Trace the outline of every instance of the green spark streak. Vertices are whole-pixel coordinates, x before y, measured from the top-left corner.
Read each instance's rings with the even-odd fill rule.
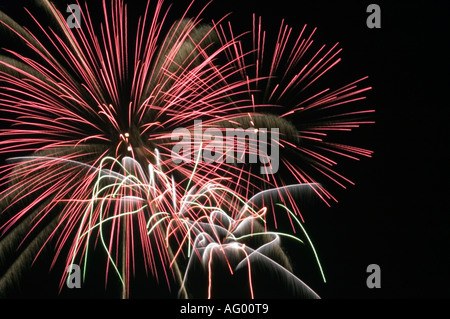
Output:
[[[107,218],[102,220],[96,224],[91,227],[86,231],[82,234],[80,235],[79,239],[81,239],[89,233],[94,229],[101,226],[101,224],[102,224],[110,220],[111,220],[126,216],[136,214],[148,207],[146,204],[145,206],[144,206],[137,210],[124,213],[118,214],[114,216],[111,216]]]
[[[118,218],[138,213],[149,206],[146,205],[134,211],[127,212],[112,216],[102,220],[104,203],[111,198],[116,199],[120,190],[132,186],[124,185],[129,182],[134,183],[133,187],[146,187],[139,179],[128,172],[124,166],[116,159],[112,157],[106,157],[101,160],[99,167],[99,174],[93,189],[92,196],[89,207],[87,208],[83,217],[82,226],[89,215],[88,230],[81,234],[82,227],[81,225],[78,232],[72,260],[72,265],[74,262],[75,254],[78,249],[79,242],[87,235],[87,242],[89,242],[92,230],[99,227],[100,231],[100,236],[103,247],[104,247],[109,259],[117,273],[122,284],[126,285],[108,249],[104,239],[102,227],[105,222]],[[126,172],[127,176],[124,176],[120,183],[115,183],[109,184],[101,188],[100,187],[102,180],[113,177],[118,178],[110,174],[101,175],[106,161],[111,161],[119,166]],[[101,210],[99,215],[100,221],[96,224],[92,226],[92,221],[95,204],[100,200],[101,202],[100,206]],[[89,245],[86,245],[85,258],[84,256],[83,278],[86,276],[86,271]],[[108,190],[113,188],[114,192],[102,198],[100,195]]]
[[[291,210],[284,205],[279,203],[275,204],[287,210],[290,214],[295,220],[302,230],[308,241],[312,249],[319,267],[324,283],[326,283],[326,279],[320,262],[318,255],[311,240],[302,224]]]
[[[202,153],[202,148],[203,142],[201,142],[200,145],[200,150],[196,159],[195,165],[193,169],[192,173],[189,179],[187,186],[185,190],[185,196],[188,190],[189,190],[190,186],[191,183],[198,166]]]
[[[150,235],[157,226],[165,220],[171,217],[169,216],[167,216],[163,218],[158,221],[152,227],[148,232],[147,235]],[[147,227],[148,229],[148,226]]]
[[[256,236],[272,234],[275,235],[287,237],[295,240],[300,242],[300,243],[304,244],[304,241],[293,235],[285,233],[269,231],[270,232],[259,232],[245,235],[238,237],[236,237],[232,236],[233,239],[238,241],[244,238]]]

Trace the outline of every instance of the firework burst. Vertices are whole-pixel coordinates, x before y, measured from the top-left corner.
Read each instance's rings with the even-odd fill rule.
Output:
[[[89,240],[99,240],[108,257],[108,261],[105,273],[108,274],[108,268],[113,268],[122,282],[125,292],[129,291],[127,284],[130,279],[130,269],[134,268],[134,236],[140,241],[144,254],[144,267],[150,267],[154,276],[158,276],[157,269],[162,269],[163,276],[170,287],[170,276],[176,277],[181,286],[179,294],[182,298],[194,297],[212,298],[213,282],[227,274],[233,275],[234,281],[238,281],[236,274],[240,272],[245,261],[247,267],[248,297],[255,298],[255,290],[254,286],[258,287],[256,296],[263,296],[266,290],[260,283],[254,284],[252,277],[262,278],[262,274],[252,276],[252,269],[259,269],[265,264],[265,269],[282,277],[280,282],[287,285],[291,291],[287,294],[313,298],[318,297],[310,288],[293,275],[289,263],[280,246],[280,237],[284,237],[304,243],[300,238],[287,233],[268,231],[262,225],[266,224],[267,207],[263,207],[261,199],[270,195],[289,192],[294,196],[298,193],[305,193],[316,185],[293,185],[288,188],[268,190],[258,194],[248,201],[222,185],[223,180],[211,180],[197,184],[192,183],[195,170],[190,179],[189,188],[180,187],[162,171],[160,166],[149,164],[147,172],[133,158],[125,157],[120,164],[115,158],[104,158],[97,171],[98,178],[83,216],[77,217],[82,220],[77,231],[77,237],[68,256],[66,267],[70,267],[75,261],[79,251],[84,258],[83,264],[87,264]],[[280,204],[292,215],[314,252],[316,252],[302,224],[288,208]],[[199,277],[207,278],[207,283],[201,285]],[[212,275],[212,269],[221,273],[222,276]],[[119,223],[126,223],[125,232]],[[221,266],[225,267],[224,272],[218,270]],[[317,257],[317,263],[322,272],[320,262]],[[206,294],[202,288],[208,287]],[[111,226],[105,231],[107,224]],[[138,225],[135,230],[133,224]],[[160,268],[155,265],[161,263]],[[201,267],[195,266],[199,262]]]
[[[168,24],[168,13],[161,0],[153,4],[148,1],[142,16],[134,27],[129,26],[126,4],[120,0],[102,1],[102,24],[96,25],[87,5],[82,6],[82,28],[69,28],[64,17],[50,1],[42,0],[40,4],[51,19],[52,27],[48,27],[27,10],[37,29],[30,31],[0,11],[0,25],[5,33],[25,44],[27,53],[6,49],[0,60],[0,103],[6,114],[3,119],[8,125],[0,131],[1,154],[14,157],[2,167],[0,230],[2,234],[0,254],[4,260],[11,255],[12,264],[2,260],[0,286],[3,292],[16,280],[17,269],[34,262],[51,240],[57,241],[52,267],[66,250],[65,265],[69,266],[76,262],[87,264],[92,244],[103,248],[107,255],[105,280],[110,272],[118,275],[123,287],[123,297],[129,297],[129,283],[135,268],[142,264],[135,259],[137,246],[141,249],[145,271],[165,280],[170,287],[170,276],[177,278],[184,297],[195,295],[188,279],[200,268],[206,274],[208,291],[199,295],[214,297],[211,270],[221,252],[220,263],[232,273],[245,268],[248,278],[250,296],[255,297],[251,263],[263,264],[262,259],[277,259],[269,252],[279,245],[280,235],[269,226],[277,227],[276,209],[284,211],[294,230],[303,225],[296,192],[304,193],[307,188],[328,203],[336,198],[319,183],[323,178],[344,187],[350,181],[336,170],[337,157],[356,159],[371,155],[371,151],[326,140],[330,132],[345,132],[371,122],[362,118],[374,111],[357,108],[370,87],[361,86],[363,78],[336,89],[317,89],[317,85],[340,60],[338,46],[313,48],[314,31],[308,33],[306,26],[297,36],[283,22],[276,43],[271,47],[259,19],[253,18],[253,32],[236,35],[225,19],[203,24],[200,12],[189,19],[190,6],[178,21]],[[212,145],[210,130],[224,131],[231,129],[254,130],[253,143],[263,141],[279,149],[280,169],[276,174],[269,173],[274,163],[267,160],[273,154],[257,152],[247,144],[228,161],[201,161],[205,144]],[[181,127],[193,135],[192,146],[183,156],[192,160],[174,161],[173,131]],[[277,260],[274,272],[290,278],[292,287],[297,287],[307,295],[315,295],[300,281],[294,278],[286,262]],[[246,244],[250,236],[265,238],[263,248]],[[188,257],[189,263],[184,272],[176,264],[181,255]],[[242,159],[257,155],[260,163],[249,164]],[[200,120],[203,125],[199,130],[195,123]]]

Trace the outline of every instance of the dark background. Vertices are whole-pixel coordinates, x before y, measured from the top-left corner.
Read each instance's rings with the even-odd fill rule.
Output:
[[[368,94],[367,105],[376,109],[375,125],[357,130],[351,134],[355,145],[374,150],[374,158],[353,162],[343,162],[342,171],[357,184],[334,193],[340,202],[329,208],[320,208],[305,215],[307,228],[320,256],[328,282],[323,283],[309,251],[304,249],[298,254],[290,252],[294,265],[300,272],[299,276],[324,299],[364,299],[449,298],[449,231],[450,221],[448,205],[447,168],[449,137],[447,88],[448,84],[448,25],[449,5],[442,1],[419,2],[415,1],[375,1],[381,8],[381,29],[368,29],[366,23],[368,1],[339,2],[335,1],[259,1],[215,0],[205,12],[204,17],[217,19],[230,12],[234,28],[251,29],[253,11],[262,16],[264,25],[277,32],[282,18],[299,32],[304,24],[318,28],[315,38],[317,42],[329,44],[340,43],[342,61],[333,72],[335,79],[344,83],[368,75],[373,90]],[[369,289],[366,285],[366,269],[369,264],[378,264],[381,268],[381,289]],[[0,10],[18,15],[18,20],[26,21],[26,15],[17,13],[25,0],[11,2],[2,0]],[[170,13],[175,17],[185,9],[186,1],[177,1]],[[136,13],[141,13],[141,1],[132,0]],[[8,45],[0,37],[0,47]]]

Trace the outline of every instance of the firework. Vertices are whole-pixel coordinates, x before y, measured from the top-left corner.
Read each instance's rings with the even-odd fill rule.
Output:
[[[158,276],[158,269],[162,270],[166,283],[170,286],[170,275],[180,281],[180,297],[212,297],[213,282],[222,280],[227,273],[232,275],[234,282],[240,281],[244,261],[249,289],[247,297],[263,296],[267,289],[253,278],[263,278],[261,268],[280,277],[278,292],[283,293],[283,284],[287,287],[286,294],[312,298],[319,297],[291,272],[289,262],[280,247],[280,237],[285,237],[303,243],[301,239],[290,234],[267,230],[262,226],[266,221],[267,207],[262,206],[261,199],[273,193],[278,194],[290,192],[293,197],[308,190],[315,185],[293,185],[288,188],[268,190],[247,201],[221,184],[219,180],[211,180],[205,183],[197,184],[192,183],[195,170],[191,176],[188,190],[179,186],[161,170],[161,166],[149,164],[146,172],[137,161],[125,156],[120,164],[115,158],[104,158],[96,170],[97,177],[91,198],[87,200],[84,214],[74,221],[81,220],[73,225],[77,234],[66,260],[66,268],[80,263],[77,259],[83,258],[84,272],[88,271],[89,241],[99,241],[108,258],[104,273],[109,274],[109,268],[113,269],[123,285],[124,297],[129,297],[130,270],[135,268],[135,240],[140,242],[144,255],[143,265],[150,268],[154,276]],[[281,205],[292,215],[314,251],[313,246],[302,224],[289,209]],[[194,275],[198,276],[205,273],[208,279],[204,285]],[[220,290],[230,289],[231,285],[222,285]],[[207,287],[207,294],[201,294],[202,287]],[[69,229],[72,225],[69,219],[65,224]],[[203,266],[198,270],[195,263],[199,263]],[[220,275],[212,274],[214,268]],[[184,275],[180,269],[186,269]]]
[[[0,133],[2,137],[1,145],[3,154],[33,154],[3,166],[3,185],[9,185],[2,194],[2,234],[12,233],[14,238],[51,237],[59,233],[57,257],[65,244],[70,244],[68,234],[76,229],[76,223],[85,223],[86,204],[91,197],[97,177],[95,168],[106,155],[119,159],[125,156],[131,156],[145,165],[158,156],[153,152],[156,144],[163,151],[167,133],[181,123],[189,121],[200,114],[226,108],[228,103],[217,102],[226,92],[212,89],[216,82],[224,80],[225,72],[211,64],[211,56],[218,53],[206,53],[211,43],[211,29],[199,25],[198,18],[190,19],[183,17],[172,26],[167,35],[161,35],[167,13],[162,12],[162,0],[157,3],[152,14],[148,3],[143,19],[138,23],[134,49],[128,48],[126,8],[122,1],[103,2],[104,20],[98,37],[87,7],[83,11],[84,29],[69,29],[61,13],[50,2],[42,1],[42,5],[53,19],[56,29],[47,30],[31,13],[48,46],[38,40],[39,36],[21,27],[5,15],[1,14],[1,24],[4,29],[28,45],[32,54],[38,57],[34,60],[17,52],[7,50],[10,56],[1,58],[1,80],[6,86],[2,93],[2,104],[9,117],[4,119],[12,125]],[[39,254],[40,246],[26,248],[28,258]],[[161,163],[169,172],[177,168],[169,160]],[[180,168],[178,177],[187,179],[191,172]],[[21,221],[28,225],[31,219],[34,225],[21,228],[16,227]],[[4,245],[6,251],[17,242]],[[46,235],[39,236],[33,232],[45,231]]]
[[[301,239],[290,234],[273,231],[267,231],[263,225],[266,220],[267,206],[257,211],[250,209],[249,202],[244,205],[242,210],[235,217],[239,219],[234,219],[221,210],[214,207],[206,223],[195,221],[193,224],[198,232],[193,242],[194,254],[190,259],[184,276],[182,290],[188,295],[196,298],[229,297],[262,298],[273,297],[270,289],[276,289],[279,298],[283,297],[319,298],[316,293],[293,274],[289,261],[281,248],[280,237],[284,237],[304,243]],[[309,238],[301,223],[296,220],[307,238]],[[297,188],[303,188],[310,185],[296,185]],[[321,269],[320,263],[317,258],[319,268]],[[281,190],[271,190],[276,193]],[[313,250],[314,246],[309,242]]]
[[[239,37],[240,41],[234,41],[232,46],[227,47],[226,54],[236,65],[240,79],[247,81],[247,94],[258,113],[254,112],[234,120],[244,127],[280,127],[281,133],[280,145],[282,158],[280,165],[284,168],[282,176],[291,175],[294,183],[315,183],[328,180],[344,188],[353,182],[335,170],[339,157],[357,160],[362,157],[371,157],[372,151],[331,141],[334,132],[349,132],[361,126],[375,123],[368,118],[375,110],[361,107],[358,103],[365,100],[365,94],[372,88],[363,84],[367,77],[360,78],[339,88],[334,89],[319,85],[341,60],[339,42],[332,46],[314,44],[314,35],[317,30],[304,25],[298,34],[282,20],[276,40],[267,38],[261,18],[254,15],[252,31],[245,36]],[[219,24],[217,32],[223,44],[235,37],[232,25]],[[336,201],[333,195],[323,187],[320,187],[319,194],[325,202]],[[279,180],[276,175],[268,175],[267,180],[275,186],[283,185],[283,180]]]
[[[0,12],[0,25],[3,31],[26,45],[27,52],[8,50],[0,58],[0,104],[7,114],[3,119],[9,126],[0,131],[1,154],[15,157],[2,167],[0,231],[2,235],[0,253],[3,259],[11,257],[12,263],[2,262],[1,291],[6,291],[24,267],[35,261],[51,241],[56,247],[52,267],[64,256],[66,267],[83,262],[85,273],[93,247],[101,247],[106,254],[105,281],[111,272],[121,280],[123,297],[129,297],[129,284],[136,268],[140,266],[170,287],[173,276],[181,286],[181,296],[215,296],[212,271],[221,264],[230,274],[245,272],[250,297],[255,297],[258,284],[253,279],[256,269],[266,267],[286,280],[294,292],[303,296],[316,295],[293,274],[279,245],[280,236],[290,236],[276,231],[279,222],[275,211],[283,211],[294,231],[300,227],[316,256],[315,250],[304,229],[297,193],[303,194],[308,189],[328,204],[336,198],[318,181],[332,181],[343,187],[351,181],[334,169],[338,162],[333,156],[356,159],[371,155],[371,151],[326,140],[330,132],[345,132],[372,122],[362,118],[374,111],[356,107],[370,87],[360,87],[363,78],[336,89],[317,89],[317,85],[340,60],[338,46],[313,48],[314,31],[308,34],[306,26],[297,37],[283,22],[276,43],[271,47],[259,19],[253,18],[253,32],[236,35],[231,26],[223,20],[201,23],[201,12],[188,19],[190,7],[174,22],[170,23],[162,1],[148,2],[143,15],[131,32],[125,3],[120,0],[102,1],[102,23],[96,26],[87,5],[82,7],[82,28],[69,28],[64,17],[50,1],[42,0],[41,5],[52,19],[50,28],[28,11],[37,28],[31,32]],[[230,129],[247,134],[219,151],[218,136]],[[198,292],[189,284],[199,272],[206,280],[206,291]],[[174,141],[174,131],[182,128],[189,141]],[[176,263],[182,255],[188,263],[185,273]],[[186,149],[180,158],[174,158],[174,147]],[[248,245],[250,238],[261,238],[260,243]],[[213,154],[215,160],[204,160],[203,154]],[[228,157],[231,147],[239,150]],[[276,169],[273,158],[279,158]]]

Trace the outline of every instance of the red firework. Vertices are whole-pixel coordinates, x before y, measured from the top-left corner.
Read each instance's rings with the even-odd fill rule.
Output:
[[[93,209],[93,194],[101,170],[117,171],[117,162],[102,165],[104,158],[131,158],[141,166],[156,165],[168,176],[173,176],[180,194],[194,185],[200,189],[211,181],[220,180],[223,187],[237,196],[219,193],[214,201],[217,206],[240,207],[239,198],[249,198],[265,189],[278,189],[277,202],[292,208],[293,215],[287,214],[295,229],[293,216],[301,214],[293,193],[280,191],[291,184],[315,184],[311,189],[327,203],[335,199],[319,182],[330,180],[341,186],[352,182],[336,170],[336,156],[354,159],[371,156],[371,151],[326,140],[329,133],[347,131],[372,122],[363,118],[374,111],[358,107],[369,87],[360,87],[366,77],[335,89],[317,89],[319,83],[340,60],[338,46],[313,48],[314,30],[308,34],[306,25],[298,35],[282,22],[278,38],[272,46],[266,38],[260,19],[253,18],[253,32],[236,35],[231,26],[222,20],[207,25],[201,22],[201,12],[193,18],[187,18],[190,6],[165,34],[168,14],[160,0],[152,7],[149,0],[143,15],[135,27],[136,38],[128,39],[130,31],[126,5],[120,0],[104,0],[102,23],[97,27],[87,5],[82,8],[82,28],[69,28],[64,17],[51,2],[43,1],[43,5],[57,27],[48,28],[29,12],[38,27],[38,32],[31,32],[0,12],[0,25],[25,44],[31,52],[29,55],[6,49],[8,56],[0,57],[1,105],[7,114],[4,119],[10,125],[0,131],[1,154],[15,156],[2,168],[1,231],[6,237],[19,239],[5,241],[4,247],[10,247],[38,237],[41,244],[55,238],[57,246],[54,264],[66,247],[70,247],[66,262],[68,266],[77,258],[86,258],[89,240],[80,245],[79,237],[112,216],[111,235],[107,243],[99,231],[95,239],[104,243],[110,257],[107,269],[122,262],[124,269],[120,272],[128,285],[131,270],[135,268],[134,249],[138,240],[145,257],[144,266],[158,276],[157,268],[162,266],[165,279],[174,275],[174,254],[163,248],[169,234],[174,222],[169,220],[152,242],[149,237],[147,222],[164,209],[160,207],[143,214],[141,205],[136,214],[123,214],[123,203],[109,196],[123,187],[107,188],[110,193],[96,198],[102,202]],[[200,160],[205,144],[211,145],[211,139],[203,137],[209,128],[223,133],[230,128],[254,129],[258,141],[265,130],[277,129],[265,141],[280,148],[280,170],[277,174],[263,173],[236,156],[229,162],[222,160],[206,162]],[[191,160],[174,163],[173,131],[181,127],[195,137],[189,141],[193,147],[184,155]],[[124,211],[136,211],[135,189],[131,187],[123,195],[131,206]],[[268,207],[276,226],[275,201],[262,203]],[[255,151],[245,144],[241,153],[249,158]],[[37,258],[41,249],[41,245],[32,249],[32,258]],[[196,120],[202,120],[203,127],[196,132]],[[185,235],[174,240],[179,243],[187,239]],[[170,202],[164,202],[163,207],[172,207]],[[24,222],[28,227],[17,227]],[[119,246],[125,247],[119,255]]]

